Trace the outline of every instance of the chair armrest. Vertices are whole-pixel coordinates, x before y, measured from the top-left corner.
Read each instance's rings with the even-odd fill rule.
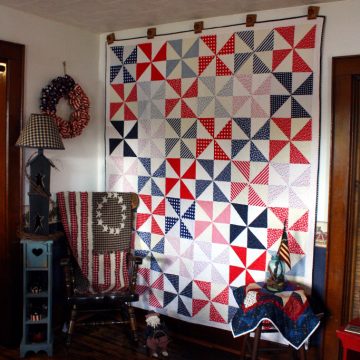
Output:
[[[136,256],[130,253],[127,255],[129,256],[128,259],[129,262],[135,262],[136,265],[141,265],[143,261],[143,258],[139,256]]]
[[[138,268],[142,263],[143,259],[143,258],[139,256],[136,256],[128,252],[129,275],[129,290],[134,293],[135,293]]]
[[[60,260],[60,264],[63,268],[64,273],[65,287],[66,295],[69,299],[73,294],[74,284],[75,280],[71,262],[71,258],[63,258]]]

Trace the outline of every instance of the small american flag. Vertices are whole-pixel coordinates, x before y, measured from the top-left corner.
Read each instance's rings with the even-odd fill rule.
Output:
[[[280,259],[284,261],[289,268],[291,269],[290,251],[289,252],[288,239],[286,229],[286,223],[285,221],[281,242],[278,251],[278,255]]]

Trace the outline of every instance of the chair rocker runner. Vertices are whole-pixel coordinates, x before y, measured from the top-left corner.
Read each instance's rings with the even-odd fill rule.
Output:
[[[67,240],[69,252],[69,257],[62,260],[65,277],[66,302],[70,310],[69,322],[67,328],[66,344],[69,346],[71,342],[71,337],[76,327],[80,325],[96,325],[125,324],[129,326],[132,340],[138,341],[136,323],[132,303],[138,301],[139,297],[135,290],[138,266],[142,263],[142,258],[134,256],[131,252],[132,233],[134,217],[139,200],[136,193],[102,192],[58,192],[57,197],[60,216]],[[116,318],[106,319],[94,318],[93,314],[113,314]]]

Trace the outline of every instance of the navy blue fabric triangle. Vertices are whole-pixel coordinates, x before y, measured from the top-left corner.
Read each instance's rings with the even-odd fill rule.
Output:
[[[190,282],[180,293],[180,295],[190,298],[192,298],[192,282]]]
[[[259,150],[253,142],[251,142],[250,151],[250,160],[256,162],[267,162],[268,160],[266,158]]]
[[[238,154],[250,140],[232,140],[231,143],[231,154],[232,158],[235,158]]]
[[[242,66],[252,55],[252,53],[235,53],[234,60],[234,72],[236,73]]]
[[[178,136],[179,137],[181,137],[181,119],[179,118],[169,118],[167,119],[166,119],[168,123],[173,129]]]
[[[311,75],[297,88],[293,94],[294,95],[312,95],[313,93],[313,73],[311,73]]]
[[[254,31],[241,31],[236,33],[238,37],[244,41],[248,46],[251,50],[254,50]]]
[[[269,140],[270,138],[270,122],[268,119],[263,126],[259,129],[253,137],[252,139],[255,140]]]
[[[164,161],[159,167],[152,175],[154,177],[156,177],[165,178],[166,162]]]
[[[169,217],[165,217],[165,233],[168,233],[172,228],[179,220],[179,218]]]
[[[113,126],[117,131],[120,135],[122,138],[124,135],[124,121],[120,121],[116,120],[117,121],[111,121],[111,123]]]
[[[255,54],[254,53],[253,62],[253,70],[254,74],[260,74],[267,73],[271,73],[271,69],[269,69],[259,57]]]
[[[269,51],[273,51],[274,47],[274,30],[271,30],[271,31],[261,43],[255,50],[257,52]]]
[[[180,58],[182,57],[182,40],[178,39],[174,40],[172,40],[168,41],[168,46],[171,46],[175,51]]]
[[[187,227],[183,221],[180,221],[180,237],[182,238],[189,239],[193,239],[193,237]]]
[[[230,224],[230,243],[232,243],[246,228],[246,226],[242,226],[233,224]]]
[[[166,156],[169,155],[169,154],[175,146],[180,140],[179,138],[167,138],[169,139],[165,139],[165,152]]]
[[[159,254],[164,254],[164,238],[162,238],[151,250],[154,252],[161,253]]]
[[[228,319],[232,319],[237,312],[238,312],[239,308],[238,307],[230,306],[229,304],[228,309]]]
[[[271,95],[270,98],[271,116],[277,112],[284,104],[284,103],[289,99],[290,95]]]
[[[177,275],[172,274],[164,273],[165,276],[169,281],[172,285],[178,294],[179,290],[179,276]]]
[[[111,47],[111,49],[113,52],[118,58],[121,62],[122,64],[123,62],[123,53],[124,47],[122,46],[113,46],[115,47]]]
[[[180,200],[181,199],[177,198],[168,197],[167,199],[168,201],[171,205],[175,211],[178,216],[180,217]]]
[[[292,92],[293,74],[290,72],[281,72],[277,73],[273,73],[273,75],[288,92],[290,95]]]
[[[164,291],[164,304],[163,306],[165,307],[174,300],[177,296],[177,294],[171,293],[167,291]]]
[[[136,45],[131,53],[124,62],[124,64],[136,64],[137,60],[137,48]]]
[[[138,122],[136,122],[129,132],[127,134],[125,137],[127,138],[125,139],[137,139],[138,137]]]
[[[160,189],[156,183],[152,178],[151,180],[151,195],[154,196],[164,196],[164,194]]]
[[[151,255],[150,265],[150,269],[158,272],[162,272],[162,270],[157,261],[153,255]]]
[[[178,313],[185,316],[190,317],[191,315],[187,309],[185,305],[179,296],[178,303]]]
[[[232,205],[235,210],[238,214],[245,224],[248,224],[248,206],[246,205],[234,203]]]
[[[303,108],[295,98],[292,98],[291,101],[291,117],[294,118],[309,118],[311,117],[309,113]]]
[[[218,181],[222,181],[231,182],[231,163],[229,162],[216,178],[215,180]]]
[[[211,180],[196,180],[196,198],[199,198],[200,196],[212,182]]]
[[[114,66],[111,66],[110,69],[110,83],[114,80],[121,70],[123,66],[124,65],[118,65]]]
[[[140,256],[140,257],[144,258],[148,255],[149,251],[150,250],[136,250],[135,248],[135,253],[134,251],[135,256]]]
[[[187,158],[194,159],[195,157],[195,156],[183,141],[181,139],[180,146],[180,157],[183,158]]]
[[[267,228],[267,209],[266,209],[254,219],[249,226],[253,227],[262,228]]]
[[[252,233],[250,229],[249,228],[247,239],[247,246],[248,248],[257,249],[265,249],[264,245],[260,242],[256,236]]]
[[[199,55],[199,38],[198,38],[184,55],[183,57],[184,59],[189,58],[197,58]]]
[[[151,233],[147,232],[142,232],[138,231],[137,233],[138,235],[141,239],[147,246],[150,250],[151,242]]]
[[[139,157],[138,159],[146,170],[149,175],[151,175],[151,160],[152,159],[148,158]]]
[[[124,142],[124,156],[131,157],[137,157],[137,156],[132,149],[129,144],[125,141]]]
[[[109,154],[111,155],[112,153],[123,140],[121,139],[109,139]]]
[[[174,70],[181,60],[179,59],[173,59],[175,60],[170,59],[166,61],[166,77],[169,77],[171,74],[173,70]]]
[[[244,133],[250,140],[251,134],[251,119],[249,118],[233,118],[234,121]]]
[[[135,80],[131,74],[130,74],[126,68],[125,66],[123,69],[123,82],[126,83],[130,83],[135,82]]]
[[[229,202],[229,200],[227,198],[220,189],[218,185],[215,183],[214,182],[213,189],[213,199],[214,201],[223,202]]]
[[[195,220],[195,200],[182,216],[183,219],[186,219]]]
[[[211,177],[209,178],[213,178],[214,172],[214,161],[212,160],[207,160],[199,159],[197,160],[204,169],[208,174]]]
[[[140,193],[141,191],[149,180],[150,179],[152,179],[148,176],[138,176],[138,192]]]
[[[194,122],[193,124],[186,132],[182,137],[184,138],[195,139],[197,136],[197,122]]]

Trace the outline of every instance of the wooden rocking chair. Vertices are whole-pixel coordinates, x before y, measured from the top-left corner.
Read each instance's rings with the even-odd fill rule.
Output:
[[[123,324],[127,325],[131,338],[134,342],[138,341],[136,322],[132,303],[138,301],[139,297],[135,290],[138,266],[142,263],[142,258],[134,256],[131,252],[131,244],[134,215],[139,201],[137,194],[133,193],[65,192],[59,192],[57,196],[60,215],[66,236],[69,250],[69,257],[61,261],[65,276],[66,302],[70,313],[66,328],[66,345],[70,347],[72,334],[77,326],[84,325],[104,325]],[[108,314],[113,315],[113,318],[93,317],[99,313],[103,315]]]

